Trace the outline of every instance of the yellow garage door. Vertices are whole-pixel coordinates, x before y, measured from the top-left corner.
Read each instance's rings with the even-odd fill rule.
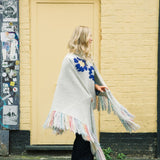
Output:
[[[47,116],[50,109],[56,85],[61,67],[62,61],[67,52],[67,43],[72,33],[77,25],[86,25],[90,27],[92,32],[93,38],[92,50],[98,66],[99,52],[100,31],[99,24],[99,0],[83,0],[79,1],[75,0],[56,0],[31,0],[31,49],[32,71],[32,101],[31,112],[32,116],[31,121],[31,144],[73,144],[75,136],[71,131],[64,132],[64,134],[55,136],[50,128],[46,130],[42,128],[42,126]],[[97,135],[99,135],[99,113],[95,110],[95,115],[97,131]]]

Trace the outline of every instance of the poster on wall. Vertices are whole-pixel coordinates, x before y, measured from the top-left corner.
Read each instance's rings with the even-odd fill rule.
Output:
[[[19,45],[19,10],[18,5],[19,7],[19,1],[17,0],[0,0],[0,53],[1,51],[0,58],[0,64],[1,62],[0,69],[0,118],[0,129],[6,129],[15,130],[19,129],[19,119],[20,115],[19,106],[20,102],[19,101],[20,97],[19,88],[20,87],[19,82],[20,79],[19,74],[20,66]]]
[[[3,0],[3,21],[17,22],[18,20],[18,13],[17,8],[18,10],[17,4],[17,0]]]
[[[17,125],[18,121],[17,122],[18,118],[18,106],[16,105],[4,105],[3,108],[3,124],[6,125]]]

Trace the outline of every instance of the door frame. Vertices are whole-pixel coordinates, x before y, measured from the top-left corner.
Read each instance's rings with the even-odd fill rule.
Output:
[[[36,59],[37,55],[33,53],[37,53],[37,47],[32,47],[37,44],[36,43],[37,38],[36,35],[36,15],[36,5],[39,4],[47,3],[58,4],[93,4],[94,8],[94,12],[93,17],[94,15],[93,24],[92,36],[93,34],[95,38],[93,42],[94,49],[95,53],[93,54],[94,60],[95,63],[99,70],[100,70],[100,51],[101,45],[100,47],[101,35],[101,28],[100,23],[101,25],[100,10],[100,0],[30,0],[30,12],[31,30],[31,85],[31,109],[31,120],[30,124],[31,128],[30,127],[31,137],[36,133],[33,133],[32,131],[35,126],[36,121],[32,121],[37,119],[37,115],[35,114],[37,109],[36,104],[36,99],[35,101],[33,97],[35,97],[37,94],[36,86],[37,81],[36,83],[35,77],[33,80],[33,75],[35,76],[36,71],[36,67],[32,67],[35,65],[37,65],[37,63]],[[98,138],[100,141],[100,113],[101,112],[97,111],[98,119],[98,129],[97,127],[98,133]],[[32,138],[30,138],[30,140],[31,144],[35,144],[32,140]],[[36,141],[37,143],[37,140],[33,140]],[[98,36],[95,35],[98,34]],[[96,44],[96,45],[94,44],[95,42]],[[97,15],[98,13],[98,17]],[[97,24],[98,22],[98,26]]]

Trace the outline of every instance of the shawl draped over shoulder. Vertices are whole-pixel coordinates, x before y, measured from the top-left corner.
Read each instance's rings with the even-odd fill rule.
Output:
[[[72,53],[68,53],[64,58],[62,64],[55,91],[52,103],[51,108],[43,126],[45,128],[51,128],[55,134],[62,134],[65,130],[69,130],[75,133],[78,133],[82,135],[83,139],[89,141],[90,143],[92,153],[96,156],[97,160],[106,160],[97,137],[96,128],[93,109],[97,109],[98,111],[103,110],[107,111],[109,114],[112,110],[116,114],[123,125],[127,131],[131,132],[136,130],[140,128],[140,125],[136,124],[133,120],[134,116],[123,106],[118,102],[111,92],[101,76],[95,64],[85,60],[81,56]],[[105,86],[108,88],[103,92],[97,91],[95,88],[95,83],[101,86]]]

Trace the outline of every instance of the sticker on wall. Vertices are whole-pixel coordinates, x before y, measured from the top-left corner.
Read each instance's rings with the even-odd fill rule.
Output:
[[[6,125],[17,125],[17,124],[18,120],[17,122],[18,113],[17,115],[18,111],[18,106],[16,105],[4,105],[3,108],[3,124]]]
[[[6,69],[6,73],[10,73],[10,68],[7,67]]]
[[[8,94],[9,94],[10,90],[9,92],[10,88],[9,90],[9,85],[7,83],[3,83],[3,93]]]
[[[4,82],[9,82],[9,78],[7,77],[6,77],[1,80]]]
[[[17,75],[17,71],[12,69],[11,69],[9,73],[8,74],[10,78],[18,76]]]
[[[2,63],[2,67],[5,67],[3,68],[8,67],[8,62],[3,61]]]
[[[8,100],[8,105],[12,105],[13,103],[13,97],[10,97],[6,100]]]
[[[12,95],[9,94],[7,95],[1,99],[3,100],[3,101],[7,99]]]
[[[15,84],[14,80],[13,82],[12,80],[10,83],[10,86],[14,86]]]
[[[17,80],[17,78],[13,78],[13,81],[16,82]]]
[[[4,22],[2,25],[2,32],[17,32],[17,25],[12,23],[13,22]]]
[[[6,61],[10,61],[10,42],[2,42],[2,54],[3,58],[2,56],[3,60],[3,63],[6,63]]]
[[[17,86],[16,88],[15,86],[13,89],[13,92],[17,92],[18,90]]]
[[[15,70],[19,70],[19,65],[15,65]]]
[[[3,60],[8,61],[14,61],[18,60],[18,55],[19,43],[17,39],[17,34],[14,32],[1,32],[2,49]]]
[[[7,75],[6,71],[5,73],[4,71],[2,74],[2,77],[6,77]]]
[[[20,96],[19,90],[20,76],[19,72],[20,70],[20,65],[19,44],[19,0],[0,0],[0,54],[0,86],[0,129],[10,129],[14,130],[19,129],[19,122],[20,112],[19,108],[20,100],[19,102]]]
[[[9,21],[16,22],[18,20],[17,5],[17,0],[3,0],[3,8],[4,6],[3,13],[3,21]]]

